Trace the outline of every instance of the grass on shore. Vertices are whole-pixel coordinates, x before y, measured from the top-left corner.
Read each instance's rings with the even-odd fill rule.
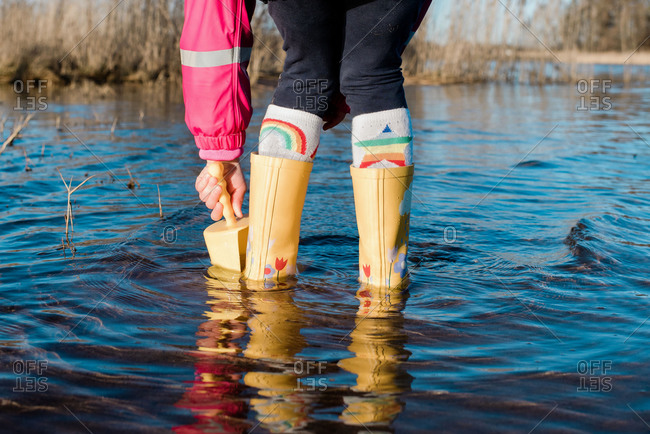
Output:
[[[650,6],[641,1],[614,2],[575,0],[568,3],[558,0],[543,2],[531,14],[525,0],[507,0],[508,9],[499,0],[484,0],[479,8],[475,0],[449,0],[446,5],[444,20],[436,19],[441,10],[433,9],[404,54],[403,73],[413,81],[440,83],[491,81],[515,81],[539,84],[554,81],[568,81],[576,78],[576,64],[585,63],[650,64],[650,53],[639,51],[630,56],[640,37],[650,30],[650,18],[645,20],[630,17],[650,17]],[[96,83],[153,82],[180,82],[179,42],[183,21],[183,0],[130,0],[124,3],[113,0],[0,0],[0,53],[0,81],[8,83],[18,80],[46,79],[53,83],[68,84],[88,80]],[[282,42],[263,5],[259,3],[252,24],[256,38],[249,69],[252,82],[274,80],[283,68]],[[597,29],[609,32],[605,40]],[[607,50],[604,54],[593,50]]]

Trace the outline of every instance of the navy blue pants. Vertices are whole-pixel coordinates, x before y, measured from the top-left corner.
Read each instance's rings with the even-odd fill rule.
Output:
[[[268,4],[269,11],[284,41],[286,60],[272,103],[284,107],[303,110],[322,117],[332,108],[333,100],[339,92],[344,95],[352,116],[380,111],[406,107],[401,68],[401,54],[407,43],[423,9],[430,1],[418,0],[272,0]]]

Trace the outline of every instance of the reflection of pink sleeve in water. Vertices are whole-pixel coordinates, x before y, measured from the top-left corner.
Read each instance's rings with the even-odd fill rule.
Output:
[[[253,41],[249,18],[243,0],[185,0],[185,17],[184,26],[180,42],[184,97],[186,112],[186,122],[195,139],[201,158],[212,160],[230,160],[240,156],[245,139],[245,130],[249,123],[252,113],[249,78],[246,71]]]

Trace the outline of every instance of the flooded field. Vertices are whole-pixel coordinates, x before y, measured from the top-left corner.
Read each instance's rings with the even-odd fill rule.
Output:
[[[407,291],[390,293],[368,290],[357,283],[357,238],[350,176],[350,120],[324,135],[312,174],[303,219],[299,262],[305,270],[282,291],[264,292],[207,277],[209,262],[201,233],[211,220],[193,187],[202,163],[183,120],[184,108],[178,96],[121,89],[102,98],[66,93],[46,96],[47,108],[36,115],[18,139],[0,155],[0,415],[5,432],[380,432],[647,432],[650,426],[650,300],[650,151],[650,88],[601,83],[593,94],[573,85],[524,86],[491,84],[407,87],[413,119],[416,166]],[[257,94],[247,150],[252,151],[270,92]],[[64,241],[68,195],[57,169],[72,188],[94,176],[70,196],[74,227],[70,246]],[[8,92],[0,108],[13,119],[17,95]],[[13,123],[5,124],[5,139]]]

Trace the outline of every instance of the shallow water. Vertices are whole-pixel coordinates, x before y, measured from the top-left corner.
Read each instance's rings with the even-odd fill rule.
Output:
[[[160,91],[132,93],[127,88],[99,100],[65,94],[48,97],[48,109],[35,117],[20,139],[0,156],[0,363],[1,430],[9,432],[286,432],[646,432],[650,427],[649,303],[650,141],[650,89],[612,86],[607,92],[613,108],[578,111],[582,97],[573,86],[464,85],[408,88],[414,128],[416,169],[407,292],[366,291],[355,281],[357,241],[350,177],[349,121],[323,136],[304,211],[299,261],[305,269],[293,285],[278,292],[254,292],[235,283],[207,278],[208,259],[201,232],[211,221],[192,187],[201,164],[184,123],[181,101]],[[73,195],[75,256],[61,247],[65,229],[66,191],[56,169],[75,186],[90,174],[96,176]],[[250,137],[256,136],[269,92],[257,95]],[[0,108],[11,115],[16,95],[8,94]],[[129,190],[127,167],[139,184]],[[157,185],[160,189],[163,217],[159,216]],[[110,131],[115,116],[119,119],[113,136]]]

